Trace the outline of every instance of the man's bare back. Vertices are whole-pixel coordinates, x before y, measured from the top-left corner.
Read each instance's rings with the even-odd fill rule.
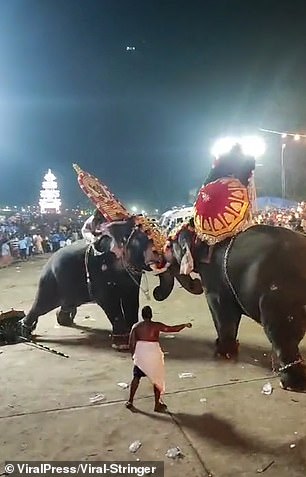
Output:
[[[133,327],[130,334],[130,350],[133,355],[137,341],[142,341],[159,342],[160,332],[171,333],[178,332],[187,327],[191,327],[190,323],[178,325],[171,326],[160,322],[155,322],[150,320],[136,323]]]

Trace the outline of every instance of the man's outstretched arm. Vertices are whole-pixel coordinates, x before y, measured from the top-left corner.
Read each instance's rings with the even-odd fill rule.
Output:
[[[159,331],[162,332],[168,333],[171,332],[179,332],[185,328],[191,328],[192,326],[192,324],[191,323],[187,323],[179,325],[172,325],[174,326],[167,325],[163,323],[158,322]]]

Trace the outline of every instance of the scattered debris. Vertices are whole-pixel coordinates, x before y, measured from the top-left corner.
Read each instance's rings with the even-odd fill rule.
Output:
[[[179,375],[178,375],[180,379],[189,378],[193,378],[195,377],[193,373],[187,372],[183,373],[179,373]]]
[[[296,431],[293,433],[296,435],[299,433]]]
[[[267,357],[267,353],[263,353],[263,356],[266,357]]]
[[[180,448],[179,447],[176,447],[168,449],[165,455],[166,455],[166,457],[174,459],[179,458],[183,458],[184,456]]]
[[[116,384],[118,385],[118,386],[123,389],[127,389],[129,386],[130,385],[124,382],[120,382]]]
[[[290,448],[292,449],[296,447],[296,444],[290,444]]]
[[[259,469],[257,469],[257,473],[262,473],[269,469],[275,462],[274,460],[272,461],[267,465],[266,466]]]
[[[238,378],[234,378],[229,380],[231,382],[237,382],[240,380]]]
[[[20,272],[21,271],[17,269],[16,272]]]
[[[164,338],[169,339],[173,339],[176,337],[173,335],[165,335]]]
[[[296,403],[300,402],[297,400],[292,398],[291,401]]]
[[[4,353],[2,352],[4,351],[0,350],[0,354]]]
[[[105,400],[105,395],[97,393],[98,394],[96,394],[90,398],[90,402],[93,403],[97,403],[101,402]]]
[[[271,395],[273,391],[273,388],[270,382],[269,382],[265,384],[264,385],[262,389],[262,394],[269,395]]]
[[[131,445],[130,443],[129,450],[132,453],[136,453],[142,445],[142,443],[138,440],[134,441]]]
[[[204,403],[205,402],[206,404],[207,400],[206,398],[202,398],[201,397],[200,402]]]
[[[259,360],[258,359],[254,359],[254,362],[259,362]]]

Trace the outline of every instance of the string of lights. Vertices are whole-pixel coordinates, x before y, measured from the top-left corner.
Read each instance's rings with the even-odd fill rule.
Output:
[[[306,138],[306,134],[295,133],[282,131],[278,131],[260,128],[259,129],[260,131],[272,134],[280,135],[284,140],[287,137],[293,137],[293,139],[297,141],[301,139],[302,138]]]

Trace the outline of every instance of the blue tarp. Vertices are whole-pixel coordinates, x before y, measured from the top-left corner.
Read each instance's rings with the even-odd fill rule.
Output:
[[[276,197],[258,197],[256,201],[258,210],[262,210],[266,208],[270,208],[283,209],[294,208],[298,206],[298,202],[290,200],[280,198]]]

